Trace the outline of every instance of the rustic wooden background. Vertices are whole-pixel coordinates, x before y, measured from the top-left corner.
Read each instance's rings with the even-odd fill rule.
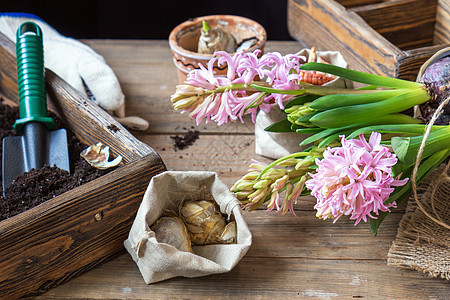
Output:
[[[292,298],[349,299],[359,298],[380,299],[447,299],[450,294],[450,286],[446,280],[430,278],[413,270],[399,269],[387,266],[386,261],[388,250],[397,233],[398,224],[404,211],[404,205],[389,216],[382,225],[377,238],[371,235],[368,224],[361,224],[355,227],[352,221],[342,217],[335,225],[330,221],[322,221],[315,218],[314,199],[307,197],[295,206],[296,216],[290,215],[285,216],[263,210],[243,213],[253,234],[253,245],[239,264],[229,273],[198,278],[176,278],[150,285],[145,284],[136,265],[126,252],[110,261],[41,295],[35,299],[115,299],[119,298],[136,299],[156,299],[265,298]],[[193,120],[172,110],[169,96],[175,91],[176,79],[176,70],[173,64],[167,41],[111,40],[85,40],[89,45],[102,54],[118,76],[125,94],[127,114],[140,116],[150,121],[150,128],[145,132],[133,132],[139,139],[152,147],[160,154],[168,169],[179,170],[205,170],[217,172],[229,187],[246,172],[250,160],[257,157],[254,153],[254,127],[248,118],[244,124],[234,123],[219,127],[215,123],[196,127]],[[175,149],[172,137],[194,129],[200,130],[200,137],[193,145],[181,151]],[[284,54],[298,52],[303,46],[296,42],[271,42],[267,44],[266,51],[278,51]]]

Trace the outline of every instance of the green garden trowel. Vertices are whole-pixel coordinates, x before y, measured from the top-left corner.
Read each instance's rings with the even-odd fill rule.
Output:
[[[22,23],[17,32],[16,52],[17,62],[17,74],[19,101],[19,112],[20,118],[15,121],[14,130],[22,136],[5,137],[3,141],[2,172],[3,193],[18,176],[33,169],[40,169],[45,165],[56,166],[69,172],[70,168],[67,139],[67,134],[64,129],[54,130],[55,122],[47,113],[46,92],[45,86],[43,44],[42,31],[34,22]]]

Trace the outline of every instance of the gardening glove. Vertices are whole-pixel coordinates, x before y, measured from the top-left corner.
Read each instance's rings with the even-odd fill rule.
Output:
[[[132,129],[143,130],[148,129],[148,122],[138,117],[125,117],[125,109],[124,96],[121,90],[118,80],[113,71],[106,63],[103,57],[97,53],[91,48],[77,40],[63,36],[37,16],[25,13],[0,13],[0,31],[6,36],[14,42],[16,42],[16,32],[18,28],[22,23],[30,21],[36,23],[41,29],[43,33],[43,40],[45,57],[44,62],[46,68],[50,69],[85,96],[91,99],[98,105],[109,113],[125,126]]]

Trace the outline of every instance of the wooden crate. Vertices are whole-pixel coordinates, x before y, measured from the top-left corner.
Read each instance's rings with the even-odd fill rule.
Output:
[[[165,170],[164,163],[156,152],[149,146],[139,141],[109,115],[84,97],[51,71],[47,70],[46,77],[49,106],[64,120],[79,139],[88,145],[94,144],[100,141],[111,148],[113,155],[123,155],[123,160],[119,168],[99,178],[63,194],[25,212],[0,222],[0,298],[16,298],[26,295],[38,294],[91,268],[124,250],[123,243],[127,236],[144,193],[151,177]],[[8,100],[18,102],[15,58],[15,45],[0,33],[0,95]],[[110,125],[115,125],[119,130],[112,130]]]
[[[415,80],[421,64],[438,50],[450,46],[450,0],[297,0],[288,0],[288,28],[292,37],[310,46],[315,46],[320,50],[336,50],[342,53],[352,69],[411,80]]]

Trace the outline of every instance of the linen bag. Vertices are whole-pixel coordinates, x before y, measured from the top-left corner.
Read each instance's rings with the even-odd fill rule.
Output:
[[[442,165],[431,173],[418,187],[418,201],[422,204],[422,208],[419,207],[413,196],[409,198],[406,211],[400,222],[396,238],[389,249],[387,263],[391,266],[409,269],[414,269],[420,272],[427,274],[431,277],[440,277],[450,281],[450,231],[449,227],[450,221],[450,172],[449,165]],[[429,217],[425,212],[439,221],[438,223]]]
[[[234,195],[220,179],[216,173],[203,171],[167,171],[153,177],[150,182],[139,208],[127,240],[123,244],[136,263],[146,283],[149,284],[178,276],[195,277],[227,272],[231,270],[247,252],[252,242],[252,235],[242,215],[240,203]],[[229,217],[233,216],[237,226],[237,242],[233,244],[222,244],[199,246],[192,246],[194,253],[181,251],[170,245],[158,242],[150,226],[168,209],[176,210],[183,201],[194,200],[208,200],[213,198],[219,206],[221,212]]]
[[[298,152],[305,148],[299,146],[300,142],[305,139],[308,135],[300,134],[294,132],[282,133],[268,132],[263,129],[276,122],[286,118],[286,114],[277,106],[275,106],[267,113],[259,111],[256,118],[255,127],[255,153],[273,159],[277,159],[293,153]],[[340,67],[347,68],[347,63],[341,53],[336,51],[317,51],[317,55],[322,57],[329,63]],[[337,78],[323,85],[338,88],[351,88],[353,83],[342,78]],[[303,49],[295,54],[307,57],[309,56],[310,49]]]

